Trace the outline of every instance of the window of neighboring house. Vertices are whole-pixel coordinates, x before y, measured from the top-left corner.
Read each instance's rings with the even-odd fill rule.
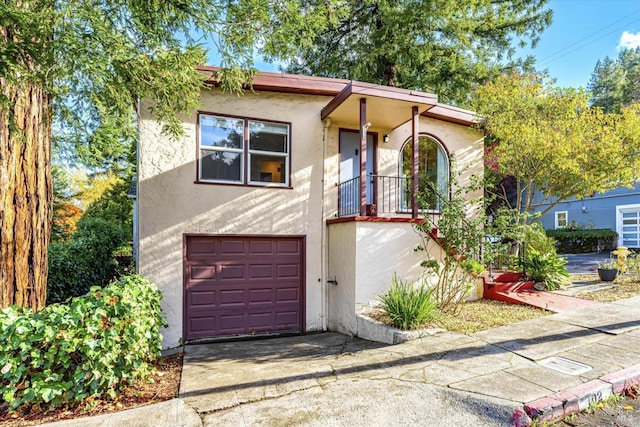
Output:
[[[224,117],[200,113],[199,120],[200,143],[199,180],[205,182],[229,183],[259,185],[289,186],[289,164],[290,128],[288,124],[256,120],[245,118]]]
[[[447,153],[441,144],[435,139],[426,135],[420,135],[418,142],[418,174],[419,180],[418,189],[420,196],[422,209],[433,210],[440,210],[443,201],[448,200],[449,194],[449,163]],[[400,175],[404,182],[403,188],[402,207],[404,211],[411,208],[411,186],[413,155],[412,150],[412,139],[410,138],[405,143],[402,149]]]
[[[563,228],[567,227],[568,223],[568,212],[566,211],[559,211],[555,212],[555,228]]]

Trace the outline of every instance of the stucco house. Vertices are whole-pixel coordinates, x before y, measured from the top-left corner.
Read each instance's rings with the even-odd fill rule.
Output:
[[[463,172],[462,184],[474,174],[483,174],[483,135],[474,126],[477,117],[471,112],[438,103],[436,95],[355,81],[261,72],[254,80],[253,89],[238,97],[215,88],[203,91],[198,112],[183,118],[186,134],[177,141],[161,133],[161,125],[148,111],[149,103],[143,103],[139,126],[136,222],[138,272],[155,282],[164,294],[163,308],[170,324],[164,332],[164,347],[219,337],[330,330],[357,335],[356,312],[359,305],[371,302],[388,287],[395,272],[405,278],[419,277],[424,254],[413,251],[422,240],[412,226],[424,214],[414,202],[420,175],[447,194],[452,155]],[[201,66],[200,71],[212,77],[214,69]],[[436,202],[428,215],[438,214]]]
[[[571,198],[554,206],[550,211],[541,217],[540,221],[545,229],[551,229],[564,228],[573,224],[581,227],[600,228],[612,229],[618,233],[618,240],[617,245],[640,250],[640,182],[631,188],[625,187],[620,187],[604,193],[597,193],[592,196],[581,199]],[[548,205],[542,205],[539,210],[543,211]]]

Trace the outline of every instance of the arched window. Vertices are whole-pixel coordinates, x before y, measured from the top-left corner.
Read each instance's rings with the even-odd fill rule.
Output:
[[[421,201],[420,209],[435,210],[440,210],[441,206],[441,201],[448,199],[449,165],[448,157],[446,152],[440,143],[435,139],[426,135],[420,135],[418,143],[419,148],[418,153],[418,173],[419,181],[418,190],[420,194],[419,198]],[[410,137],[404,144],[401,154],[400,175],[406,179],[406,189],[403,204],[405,209],[410,209],[411,203],[410,193],[411,189],[412,167],[413,160],[412,145],[412,140]]]

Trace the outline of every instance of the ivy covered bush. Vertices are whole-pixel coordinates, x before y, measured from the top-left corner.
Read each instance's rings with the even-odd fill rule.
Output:
[[[3,400],[9,403],[10,410],[37,405],[44,409],[61,405],[77,403],[91,397],[114,397],[123,387],[137,379],[146,377],[153,369],[151,364],[160,353],[162,337],[159,330],[166,325],[160,306],[161,294],[155,285],[142,276],[125,276],[105,288],[93,287],[86,296],[74,298],[67,303],[50,305],[35,313],[28,308],[10,307],[0,311],[0,382]]]
[[[119,266],[113,255],[114,251],[125,242],[125,233],[121,226],[102,219],[84,218],[78,224],[78,228],[69,241],[52,243],[49,248],[49,269],[47,291],[47,304],[61,302],[72,297],[86,294],[92,286],[104,286],[118,277]]]

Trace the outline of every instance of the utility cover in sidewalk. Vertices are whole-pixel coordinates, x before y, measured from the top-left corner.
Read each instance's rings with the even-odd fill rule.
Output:
[[[563,373],[571,375],[579,375],[592,370],[592,367],[581,363],[564,358],[560,357],[549,357],[551,358],[544,359],[538,362],[538,364],[557,371]]]

